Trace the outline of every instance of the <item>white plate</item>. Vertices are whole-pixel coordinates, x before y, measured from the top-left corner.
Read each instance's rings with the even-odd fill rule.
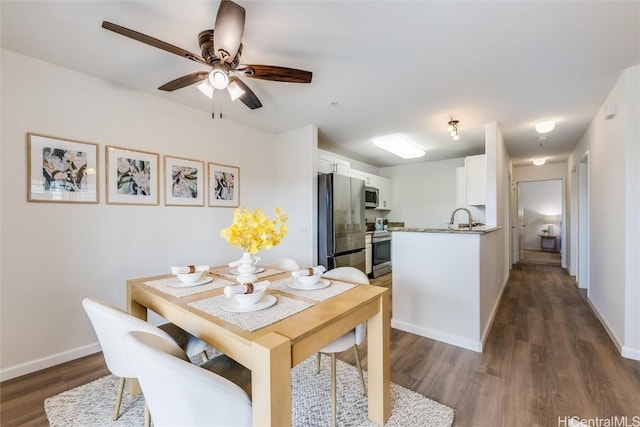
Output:
[[[297,280],[293,282],[288,284],[289,287],[293,289],[300,290],[314,290],[323,289],[331,285],[331,283],[329,280],[321,278],[316,284],[312,286],[308,286],[304,285],[298,281]]]
[[[192,283],[184,283],[178,280],[174,282],[167,284],[168,287],[179,288],[184,288],[202,285],[210,282],[214,279],[210,277],[206,277],[198,280]]]
[[[237,268],[233,268],[229,270],[229,274],[234,275],[238,275],[239,273],[237,270]],[[265,271],[266,270],[262,267],[258,267],[254,273],[255,274],[260,273]]]
[[[235,299],[231,298],[222,299],[221,308],[226,311],[233,312],[250,312],[265,309],[274,305],[278,301],[275,295],[267,294],[262,297],[256,304],[248,305],[240,305]]]

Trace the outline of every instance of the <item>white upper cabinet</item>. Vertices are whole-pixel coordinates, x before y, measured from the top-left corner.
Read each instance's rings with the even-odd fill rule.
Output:
[[[466,205],[486,205],[487,181],[487,176],[486,155],[477,155],[475,156],[470,156],[465,158],[466,188]]]
[[[335,157],[323,152],[318,152],[318,173],[336,173],[342,175],[350,176],[350,164],[348,161]]]
[[[379,176],[375,176],[374,182],[372,186],[378,188],[379,192],[379,201],[377,209],[380,210],[391,210],[392,206],[391,184],[391,180],[388,178]]]
[[[356,178],[364,180],[365,184],[365,186],[371,186],[372,179],[374,175],[361,171],[353,169],[351,169],[350,172],[350,176]]]

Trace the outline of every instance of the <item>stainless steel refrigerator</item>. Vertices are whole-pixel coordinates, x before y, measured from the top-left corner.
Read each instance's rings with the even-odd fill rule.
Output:
[[[346,266],[356,267],[365,273],[365,186],[363,180],[337,174],[319,174],[318,182],[318,263],[329,269]]]

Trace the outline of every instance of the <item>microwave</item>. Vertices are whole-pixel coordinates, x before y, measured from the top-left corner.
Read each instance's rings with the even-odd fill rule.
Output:
[[[379,197],[379,191],[377,188],[371,187],[365,187],[365,208],[376,208],[378,207]]]

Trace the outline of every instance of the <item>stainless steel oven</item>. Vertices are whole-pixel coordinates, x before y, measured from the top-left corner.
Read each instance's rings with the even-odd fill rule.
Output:
[[[374,231],[372,237],[372,276],[375,278],[391,272],[391,232],[385,230],[383,231]]]

